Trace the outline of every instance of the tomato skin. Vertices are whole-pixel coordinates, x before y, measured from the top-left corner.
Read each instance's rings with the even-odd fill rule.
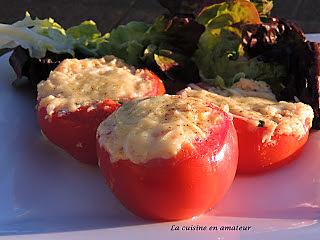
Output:
[[[107,99],[97,105],[93,110],[88,111],[89,106],[82,107],[74,112],[68,112],[62,115],[55,111],[50,117],[47,114],[46,108],[42,107],[38,108],[37,114],[39,126],[44,134],[50,141],[63,149],[76,159],[84,163],[96,165],[98,161],[96,151],[96,131],[100,123],[116,110],[116,109],[122,105],[110,99]],[[155,74],[148,70],[145,70],[146,74],[146,80],[152,81],[153,87],[152,91],[146,94],[146,96],[153,96],[165,94],[165,89],[163,83]]]
[[[111,163],[109,153],[97,142],[97,151],[100,169],[106,178],[107,183],[113,192],[123,204],[131,211],[142,218],[162,221],[186,219],[203,213],[214,206],[224,195],[228,190],[234,178],[237,166],[238,156],[237,135],[231,120],[227,117],[223,126],[209,135],[206,141],[199,141],[193,144],[194,148],[189,145],[183,145],[182,148],[175,157],[168,159],[157,158],[142,164],[136,164],[129,160],[121,160]]]
[[[263,127],[254,127],[244,120],[236,116],[235,115],[233,122],[237,132],[239,144],[239,159],[237,173],[244,174],[253,174],[258,173],[284,165],[295,159],[299,155],[308,139],[309,134],[307,131],[306,135],[298,139],[297,137],[290,135],[283,135],[275,134],[271,139],[271,143],[263,143],[262,140],[265,130]]]
[[[146,96],[153,96],[164,95],[166,92],[165,86],[164,85],[160,78],[154,73],[151,71],[147,69],[144,69],[144,70],[146,74],[146,80],[148,80],[152,81],[154,87],[152,88],[151,92],[147,93]]]
[[[51,117],[47,116],[46,108],[38,108],[38,122],[41,129],[44,134],[50,141],[63,149],[76,159],[83,163],[92,164],[97,164],[95,144],[95,136],[97,128],[101,122],[120,106],[120,104],[110,100],[107,100],[97,106],[97,108],[88,112],[88,107],[82,107],[75,112],[67,113],[64,115],[59,116],[58,112],[54,112]]]

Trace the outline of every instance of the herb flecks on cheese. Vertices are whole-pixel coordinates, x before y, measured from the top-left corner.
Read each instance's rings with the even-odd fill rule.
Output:
[[[303,137],[308,132],[311,127],[313,116],[313,111],[310,106],[302,103],[291,103],[282,101],[278,102],[266,99],[255,97],[232,96],[228,97],[219,95],[205,90],[192,90],[191,88],[187,88],[179,93],[184,96],[189,96],[202,99],[203,100],[212,103],[233,114],[241,117],[256,127],[264,127],[266,131],[262,142],[271,142],[271,138],[275,134],[293,135],[299,137]]]
[[[110,154],[112,162],[128,159],[137,164],[144,163],[155,158],[162,158],[167,159],[176,155],[184,144],[193,144],[196,139],[205,139],[214,125],[221,123],[223,120],[223,113],[219,113],[207,104],[207,103],[196,98],[181,96],[175,96],[165,95],[142,100],[135,100],[125,104],[101,123],[97,131],[97,136],[99,144]]]
[[[55,70],[51,72],[47,80],[43,81],[38,84],[38,99],[40,107],[46,107],[49,116],[55,111],[75,112],[79,107],[86,106],[90,106],[92,110],[95,104],[107,99],[124,102],[130,99],[144,96],[152,90],[152,82],[145,80],[145,70],[137,70],[133,67],[127,65],[121,60],[112,56],[108,56],[98,59],[65,59]]]

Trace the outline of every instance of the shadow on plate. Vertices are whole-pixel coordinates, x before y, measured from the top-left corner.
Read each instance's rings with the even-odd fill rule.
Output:
[[[320,219],[320,132],[313,132],[310,137],[302,153],[296,160],[281,168],[273,170],[264,174],[252,176],[238,176],[235,181],[230,190],[221,203],[212,211],[207,214],[213,214],[217,216],[247,217],[258,218],[298,219]]]

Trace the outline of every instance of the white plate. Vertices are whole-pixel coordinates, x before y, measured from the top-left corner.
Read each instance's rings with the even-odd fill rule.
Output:
[[[304,150],[299,159],[280,169],[272,171],[262,175],[249,177],[237,177],[230,191],[214,210],[196,219],[178,222],[154,223],[142,220],[129,213],[113,196],[104,183],[102,176],[97,168],[81,164],[74,160],[62,151],[43,139],[38,128],[35,116],[34,103],[30,95],[25,92],[18,92],[9,83],[14,79],[14,75],[8,63],[8,54],[0,59],[0,134],[1,139],[0,150],[0,232],[1,238],[48,239],[148,239],[207,239],[217,238],[224,239],[310,239],[320,239],[320,233],[320,144],[320,132],[312,134]],[[251,226],[250,231],[171,231],[172,224],[181,227],[186,225],[217,226]]]

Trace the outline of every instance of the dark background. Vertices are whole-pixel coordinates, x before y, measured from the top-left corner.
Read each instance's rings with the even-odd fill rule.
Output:
[[[28,10],[32,16],[37,16],[40,18],[45,18],[49,16],[53,18],[63,26],[66,27],[79,24],[83,20],[91,19],[95,21],[102,32],[106,32],[116,25],[126,23],[131,20],[139,20],[150,21],[156,16],[165,11],[155,0],[66,0],[0,0],[0,22],[5,23],[11,23],[24,17],[25,10]],[[273,15],[278,16],[287,17],[302,26],[305,32],[320,32],[320,0],[274,0],[274,6]]]

